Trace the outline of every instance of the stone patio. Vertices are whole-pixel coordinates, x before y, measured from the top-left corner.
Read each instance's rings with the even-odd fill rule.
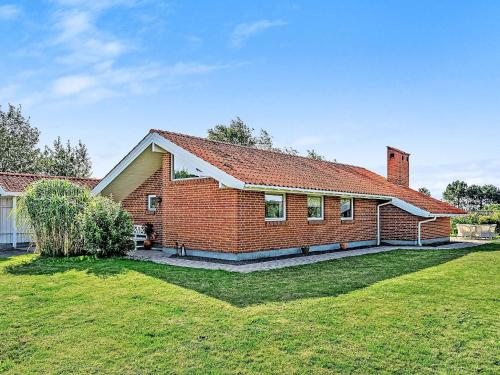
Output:
[[[348,257],[385,252],[401,249],[427,250],[444,249],[458,249],[478,246],[489,242],[490,241],[472,240],[457,240],[453,239],[451,243],[439,246],[428,247],[408,246],[381,246],[319,254],[280,259],[264,260],[252,263],[238,264],[231,264],[218,262],[214,260],[210,261],[188,259],[175,257],[157,250],[136,250],[129,253],[127,257],[129,259],[139,260],[182,267],[206,269],[211,270],[224,270],[224,271],[245,273],[270,270],[315,263],[330,260]]]

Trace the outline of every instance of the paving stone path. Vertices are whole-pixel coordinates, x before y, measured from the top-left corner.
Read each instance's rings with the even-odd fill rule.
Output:
[[[477,246],[487,243],[489,241],[467,240],[469,241],[453,242],[445,245],[432,247],[402,246],[382,246],[357,249],[328,253],[273,260],[263,261],[253,263],[237,264],[219,263],[215,261],[209,261],[186,259],[175,257],[159,251],[151,250],[147,251],[143,250],[136,250],[129,253],[127,258],[136,260],[149,261],[156,263],[183,267],[207,269],[210,270],[223,270],[231,272],[236,272],[245,273],[270,270],[309,264],[346,257],[392,251],[398,249],[430,250],[441,249],[458,249]]]

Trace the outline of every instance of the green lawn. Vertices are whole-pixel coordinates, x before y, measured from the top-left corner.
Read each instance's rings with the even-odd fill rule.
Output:
[[[0,372],[15,373],[211,373],[303,374],[318,373],[500,373],[500,243],[471,249],[418,251],[406,250],[348,258],[299,267],[248,274],[189,269],[121,259],[98,260],[87,258],[51,259],[28,255],[0,260]]]

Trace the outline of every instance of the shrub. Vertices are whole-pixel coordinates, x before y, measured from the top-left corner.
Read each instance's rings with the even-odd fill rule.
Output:
[[[44,179],[31,184],[20,198],[18,205],[18,217],[29,227],[36,246],[36,251],[42,255],[59,256],[79,255],[84,252],[82,239],[77,218],[83,211],[90,200],[90,192],[83,187],[73,184],[66,180],[50,179]]]
[[[120,204],[115,202],[108,198],[99,196],[92,199],[79,217],[85,249],[87,253],[101,257],[117,255],[122,255],[135,247],[130,237],[133,230],[133,224],[129,213],[123,210]]]

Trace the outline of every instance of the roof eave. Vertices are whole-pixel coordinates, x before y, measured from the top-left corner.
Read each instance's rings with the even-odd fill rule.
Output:
[[[280,186],[249,184],[245,184],[243,190],[276,192],[285,193],[304,193],[325,195],[343,197],[355,197],[367,199],[377,199],[390,201],[395,206],[413,215],[426,218],[439,217],[448,217],[463,216],[466,214],[446,213],[434,213],[420,208],[396,197],[384,195],[370,194],[336,191],[288,187]]]
[[[368,199],[373,199],[388,200],[390,201],[393,197],[382,195],[355,193],[338,191],[314,189],[298,188],[279,186],[268,185],[250,184],[245,184],[243,190],[262,191],[269,191],[287,193],[305,193],[326,195],[344,197],[356,197]]]

